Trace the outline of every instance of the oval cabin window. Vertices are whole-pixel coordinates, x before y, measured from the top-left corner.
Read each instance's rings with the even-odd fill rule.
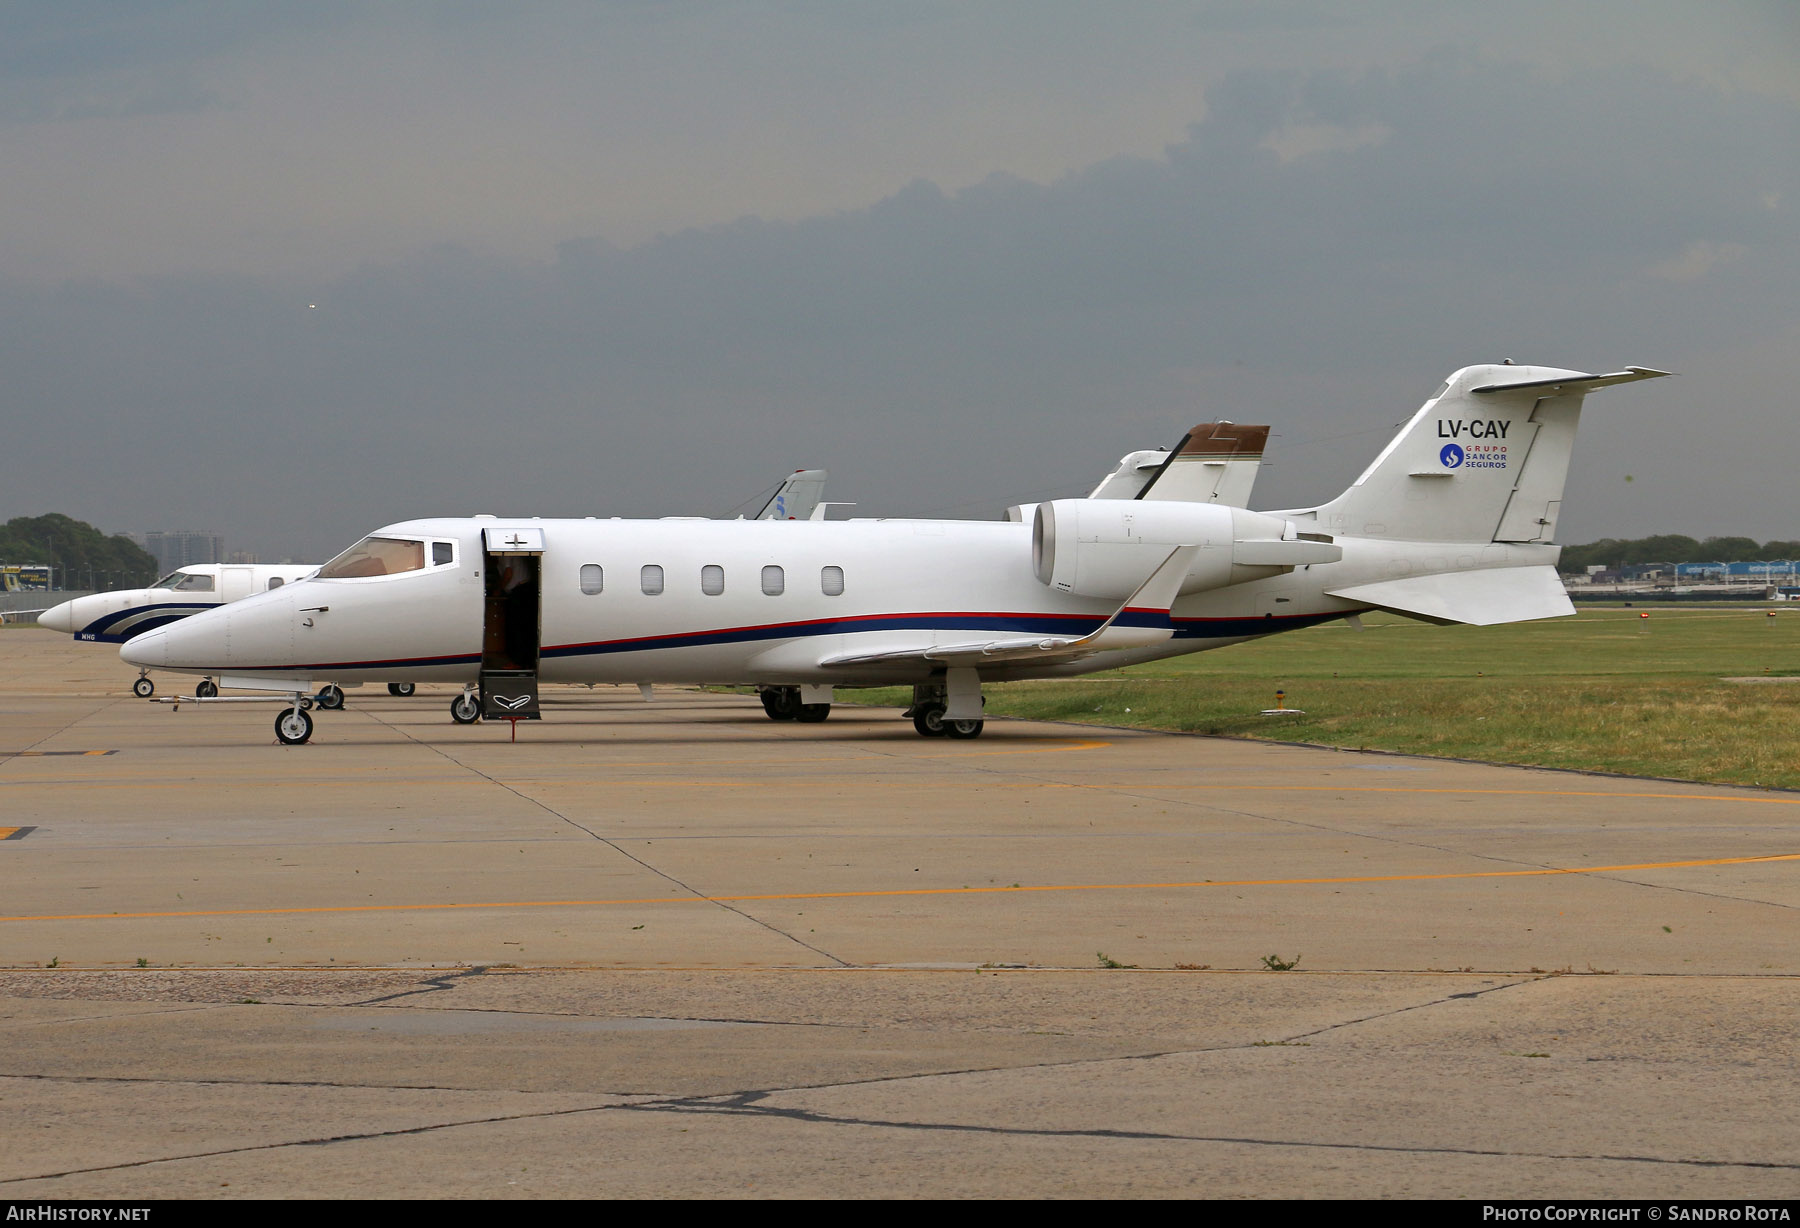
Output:
[[[599,595],[603,590],[603,568],[596,564],[585,564],[580,569],[580,591],[586,595]]]
[[[844,573],[842,568],[837,566],[827,566],[822,569],[821,576],[821,585],[823,594],[827,596],[838,596],[843,594],[845,586]]]
[[[664,581],[663,568],[659,565],[645,565],[641,570],[641,590],[646,595],[660,595],[664,589]]]
[[[762,567],[761,574],[761,587],[764,594],[770,596],[780,596],[784,591],[785,581],[783,568],[777,565],[771,565]]]
[[[724,591],[725,584],[723,567],[718,565],[707,565],[702,568],[701,577],[701,587],[704,595],[713,596],[721,595]]]

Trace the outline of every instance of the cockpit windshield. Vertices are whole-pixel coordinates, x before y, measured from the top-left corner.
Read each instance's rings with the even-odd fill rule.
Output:
[[[329,579],[373,577],[422,570],[426,566],[423,542],[373,536],[365,539],[333,559],[318,571],[317,578]]]
[[[181,570],[169,574],[156,582],[151,588],[187,592],[214,592],[214,578],[210,576],[193,574]]]

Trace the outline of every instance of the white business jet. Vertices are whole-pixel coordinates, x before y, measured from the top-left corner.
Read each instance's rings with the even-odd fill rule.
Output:
[[[196,564],[179,568],[147,588],[93,593],[67,601],[38,613],[37,626],[72,634],[77,641],[120,644],[137,635],[206,610],[302,579],[317,569],[315,564]],[[142,668],[132,690],[140,697],[151,696],[156,688]],[[216,685],[204,679],[199,690],[216,694]]]
[[[451,708],[456,720],[536,718],[538,682],[734,683],[758,686],[772,718],[824,720],[837,687],[911,685],[917,732],[968,739],[982,733],[982,682],[1091,672],[1218,647],[1381,608],[1437,623],[1496,624],[1572,613],[1556,571],[1555,528],[1581,406],[1589,390],[1667,374],[1637,366],[1606,374],[1505,364],[1464,367],[1441,386],[1346,492],[1319,506],[1263,514],[1212,502],[1066,498],[1038,505],[1029,523],[881,520],[795,523],[464,518],[414,520],[383,528],[327,564],[314,576],[133,638],[120,651],[131,665],[218,674],[224,684],[292,696],[275,723],[281,742],[306,742],[314,726],[303,702],[314,678],[376,677],[464,683]]]
[[[71,634],[76,641],[121,644],[135,636],[190,616],[311,575],[318,565],[310,564],[197,564],[181,567],[147,588],[89,594],[40,611],[21,611],[36,614],[37,626]],[[825,469],[802,469],[785,477],[754,518],[762,520],[805,519],[822,513],[828,505],[820,502],[827,475]],[[328,682],[317,698],[324,708],[342,707],[342,689]],[[132,689],[140,698],[154,695],[156,686],[142,667]],[[218,685],[210,678],[203,678],[196,688],[196,697],[209,698],[218,695]],[[414,693],[412,682],[389,682],[389,693],[404,696]]]

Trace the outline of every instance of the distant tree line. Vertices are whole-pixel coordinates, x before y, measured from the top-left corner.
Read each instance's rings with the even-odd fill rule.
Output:
[[[1800,541],[1772,540],[1762,544],[1746,537],[1713,537],[1701,540],[1682,535],[1660,535],[1637,539],[1603,539],[1589,544],[1564,546],[1559,564],[1560,571],[1583,574],[1590,566],[1618,567],[1661,562],[1675,563],[1774,561],[1800,559]]]
[[[147,586],[158,578],[157,559],[125,536],[108,536],[93,526],[57,513],[42,516],[13,518],[0,528],[0,562],[10,565],[48,564],[54,568],[53,583],[64,588],[118,588]]]

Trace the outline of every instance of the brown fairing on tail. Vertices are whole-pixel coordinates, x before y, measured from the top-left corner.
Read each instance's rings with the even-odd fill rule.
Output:
[[[1251,425],[1222,422],[1200,424],[1192,428],[1134,497],[1139,500],[1145,499],[1149,492],[1177,460],[1203,459],[1218,462],[1234,460],[1245,461],[1260,461],[1270,429],[1269,425]]]
[[[1270,427],[1266,425],[1249,425],[1222,422],[1196,425],[1188,434],[1176,450],[1177,455],[1248,459],[1260,456],[1264,451]]]

